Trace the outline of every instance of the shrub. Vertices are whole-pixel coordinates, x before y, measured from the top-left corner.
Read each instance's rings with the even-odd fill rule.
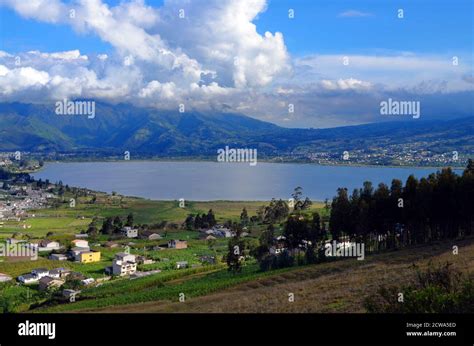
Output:
[[[391,286],[393,287],[382,286],[378,288],[376,295],[365,298],[364,305],[368,312],[383,313],[470,313],[474,312],[474,281],[453,268],[450,263],[436,267],[432,267],[431,262],[427,270],[422,271],[415,267],[416,271],[415,281],[411,284],[399,287]],[[399,293],[403,294],[403,301],[399,301]]]

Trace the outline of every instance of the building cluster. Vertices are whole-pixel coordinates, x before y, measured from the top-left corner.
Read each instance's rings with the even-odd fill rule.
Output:
[[[39,289],[44,291],[48,289],[61,287],[65,282],[66,277],[71,274],[71,270],[64,268],[58,268],[50,270],[43,268],[33,269],[30,273],[19,276],[17,280],[23,284],[32,284],[39,283]]]
[[[234,235],[232,231],[229,229],[225,227],[221,226],[216,226],[212,228],[204,231],[203,231],[208,237],[210,236],[216,238],[230,238]]]
[[[35,190],[30,187],[18,186],[11,187],[7,190],[2,190],[2,184],[0,184],[0,221],[4,220],[6,221],[10,220],[19,221],[24,218],[33,216],[28,214],[28,210],[46,208],[48,204],[48,200],[56,197],[54,195],[43,190]]]
[[[415,143],[400,143],[388,144],[382,148],[377,147],[360,149],[350,149],[338,151],[326,152],[312,152],[309,150],[305,150],[289,153],[285,159],[295,161],[307,161],[318,164],[325,165],[346,164],[369,165],[402,165],[433,166],[443,166],[447,165],[464,166],[467,164],[467,157],[463,157],[455,151],[451,151],[440,153],[429,150],[429,143],[421,142]]]

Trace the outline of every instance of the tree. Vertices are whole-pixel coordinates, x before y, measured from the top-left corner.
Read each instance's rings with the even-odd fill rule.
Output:
[[[235,274],[241,272],[242,268],[242,264],[245,247],[245,242],[241,238],[241,228],[233,226],[236,231],[234,237],[231,238],[228,243],[228,252],[226,258],[227,265],[229,271]]]
[[[310,226],[308,221],[303,215],[297,214],[293,214],[288,217],[284,230],[283,234],[286,239],[286,243],[288,248],[294,253],[300,248],[305,246],[308,239],[310,230]]]
[[[412,175],[407,178],[404,186],[400,180],[394,179],[389,187],[382,183],[374,190],[371,182],[365,182],[362,189],[355,189],[351,196],[347,196],[347,189],[338,189],[338,194],[332,200],[329,229],[334,240],[346,235],[351,240],[356,239],[366,243],[366,251],[389,249],[412,244],[420,244],[435,240],[452,239],[472,234],[474,227],[474,176],[473,172],[474,164],[471,159],[461,176],[457,175],[451,168],[445,168],[419,180]]]
[[[307,197],[306,197],[303,202],[302,197],[302,188],[298,186],[298,187],[295,188],[293,194],[292,192],[292,197],[294,201],[294,209],[295,211],[308,209],[312,204],[312,201]]]
[[[241,214],[240,215],[240,221],[243,226],[247,226],[249,222],[249,217],[246,208],[244,207]]]
[[[133,213],[129,213],[127,216],[127,220],[125,226],[133,227],[134,223],[134,218]]]
[[[122,229],[123,225],[122,219],[118,216],[114,216],[116,217],[113,220],[114,232],[116,233],[120,233]]]
[[[474,174],[474,160],[470,159],[469,158],[468,163],[464,172],[464,173],[469,174]]]
[[[208,225],[206,226],[209,227],[213,227],[217,224],[214,213],[212,209],[211,208],[208,212],[206,219]]]
[[[201,229],[202,227],[202,219],[200,215],[198,214],[196,214],[196,216],[194,220],[194,228],[197,229]]]
[[[329,230],[331,234],[333,239],[337,240],[344,232],[348,232],[350,226],[351,208],[351,204],[348,199],[347,188],[338,188],[338,194],[333,200],[331,206],[331,214],[330,219]]]
[[[299,186],[295,188],[293,194],[292,192],[292,196],[294,203],[294,210],[298,210],[297,207],[297,205],[301,202],[302,194],[302,188]]]
[[[109,235],[113,234],[114,230],[113,219],[112,217],[107,217],[103,222],[101,230],[101,233],[105,235]]]
[[[288,204],[284,201],[280,199],[278,200],[272,199],[268,206],[264,207],[263,212],[263,222],[270,224],[278,222],[284,219],[288,216],[289,210]]]
[[[92,237],[97,235],[98,234],[98,230],[96,226],[97,218],[94,218],[90,224],[89,223],[88,228],[86,232],[88,235]]]
[[[194,224],[195,222],[193,214],[189,214],[185,220],[184,224],[185,228],[185,229],[189,230],[193,230]]]

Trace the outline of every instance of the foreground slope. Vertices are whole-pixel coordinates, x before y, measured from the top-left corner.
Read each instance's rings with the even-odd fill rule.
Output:
[[[351,259],[293,269],[287,272],[276,274],[242,283],[215,293],[193,298],[183,303],[164,300],[94,309],[82,310],[89,312],[135,313],[142,312],[217,312],[268,312],[272,313],[291,312],[365,312],[363,305],[364,298],[375,293],[380,284],[395,285],[399,286],[414,279],[413,263],[423,268],[430,263],[453,263],[454,267],[470,275],[474,275],[474,239],[467,240],[434,244],[369,256],[363,261]],[[288,303],[288,293],[295,293],[294,303]],[[459,246],[459,255],[454,255],[452,251],[453,244]]]

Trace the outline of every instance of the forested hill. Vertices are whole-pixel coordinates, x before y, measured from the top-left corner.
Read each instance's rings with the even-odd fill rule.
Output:
[[[369,151],[384,149],[399,151],[405,147],[411,150],[428,150],[434,153],[444,153],[455,151],[469,155],[474,154],[474,117],[443,121],[439,120],[416,120],[389,122],[325,129],[288,129],[238,114],[222,113],[177,112],[139,108],[129,105],[111,105],[103,103],[96,103],[96,115],[94,119],[89,119],[85,116],[61,116],[55,114],[53,105],[38,105],[18,103],[1,103],[0,108],[0,151],[16,151],[48,152],[55,151],[71,152],[89,149],[99,151],[120,151],[127,150],[139,153],[167,157],[215,155],[217,149],[225,147],[257,148],[260,156],[295,156],[318,152],[327,152],[338,157],[342,151]]]

